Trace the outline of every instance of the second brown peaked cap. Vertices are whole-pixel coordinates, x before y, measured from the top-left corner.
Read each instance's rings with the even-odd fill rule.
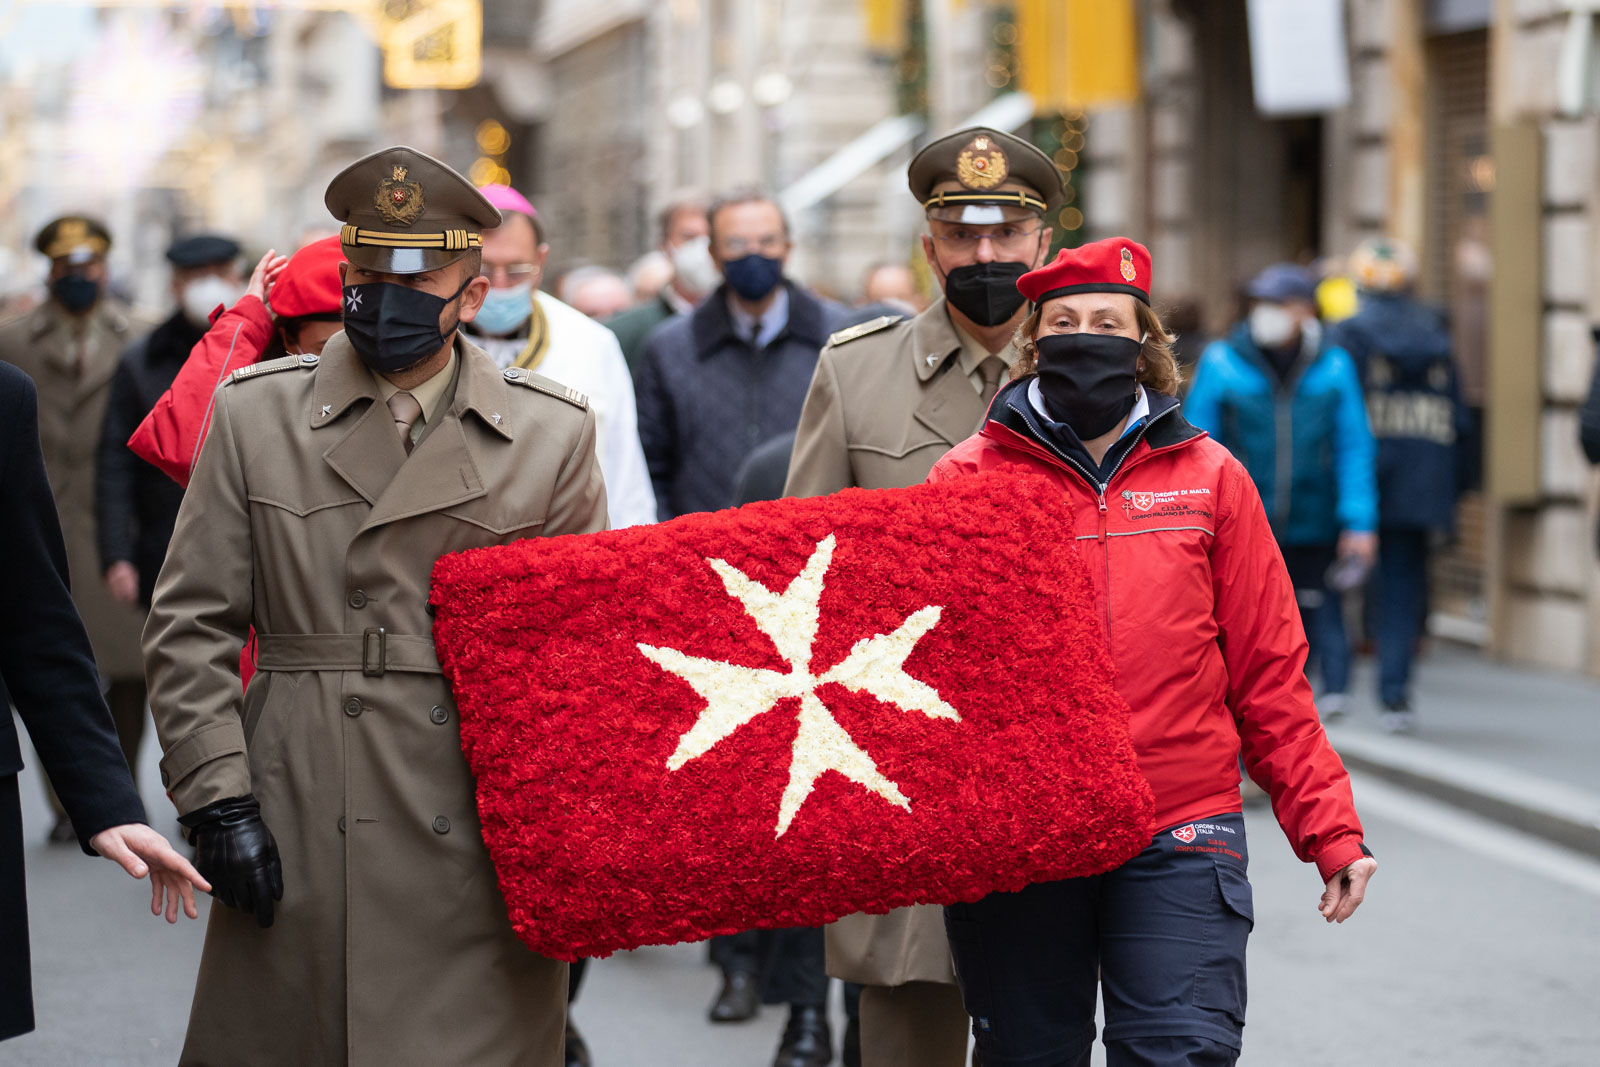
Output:
[[[503,216],[468,179],[444,163],[411,147],[397,146],[375,152],[352,163],[332,179],[325,193],[325,205],[342,224],[340,241],[347,260],[360,268],[398,274],[419,273],[443,267],[482,246],[482,230],[500,225]]]
[[[1029,142],[1005,132],[986,127],[967,127],[930,142],[913,157],[908,170],[908,185],[924,209],[978,205],[1019,206],[1048,217],[1060,209],[1064,196],[1063,176],[1050,157]],[[942,184],[946,185],[941,195],[934,192]]]

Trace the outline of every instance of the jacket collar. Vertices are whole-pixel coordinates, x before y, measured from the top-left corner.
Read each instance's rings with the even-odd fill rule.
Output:
[[[146,350],[151,361],[175,360],[180,363],[187,359],[191,351],[204,335],[205,331],[196,329],[180,309],[167,318],[152,331]]]
[[[689,317],[696,356],[706,358],[726,343],[743,341],[736,333],[728,306],[728,286],[724,283],[698,304]],[[831,332],[828,314],[822,302],[800,286],[786,278],[780,283],[786,288],[789,301],[789,319],[774,341],[792,337],[820,350]]]
[[[911,325],[912,341],[911,352],[915,371],[920,382],[926,382],[940,372],[945,363],[957,356],[962,346],[962,341],[949,316],[946,300],[942,296],[913,319]]]
[[[69,316],[49,296],[30,313],[28,329],[32,339],[36,340],[58,328],[66,328]],[[112,301],[102,298],[90,313],[89,320],[91,324],[99,324],[115,333],[123,333],[131,327],[131,321],[125,309]]]
[[[460,416],[470,411],[486,427],[508,441],[514,439],[517,422],[510,392],[511,387],[484,350],[458,333],[455,344],[459,368],[454,399],[445,413]],[[313,430],[325,427],[337,420],[358,400],[377,401],[379,388],[342,331],[327,340],[316,372],[310,425]]]
[[[1038,375],[1031,374],[1003,386],[992,403],[981,435],[994,440],[1013,444],[1018,437],[1029,446],[1029,450],[1048,457],[1058,465],[1067,466],[1058,448],[1041,433],[1029,407],[1028,386]],[[1187,445],[1206,436],[1205,432],[1195,427],[1182,417],[1177,398],[1145,388],[1150,408],[1142,438],[1131,447],[1127,458],[1119,469],[1124,469],[1143,455]]]

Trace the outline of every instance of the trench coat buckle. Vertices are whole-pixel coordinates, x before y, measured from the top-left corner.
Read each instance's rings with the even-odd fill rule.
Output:
[[[382,677],[386,672],[387,646],[387,637],[385,627],[369,627],[364,630],[362,642],[362,674],[367,677]],[[376,643],[376,660],[371,654]]]

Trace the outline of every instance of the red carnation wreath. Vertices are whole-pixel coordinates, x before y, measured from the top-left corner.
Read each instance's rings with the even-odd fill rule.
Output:
[[[853,912],[968,900],[1037,882],[1109,871],[1148,844],[1154,799],[1138,768],[1089,581],[1073,546],[1073,518],[1057,487],[1040,477],[997,472],[930,486],[775,501],[613,532],[533,540],[443,557],[434,569],[435,645],[459,706],[462,746],[476,780],[482,828],[515,929],[532,950],[564,960],[760,927],[816,926]]]

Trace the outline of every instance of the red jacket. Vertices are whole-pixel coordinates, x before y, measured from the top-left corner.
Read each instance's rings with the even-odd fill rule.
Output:
[[[213,319],[211,327],[194,348],[166,394],[162,396],[128,441],[129,449],[187,488],[194,461],[209,425],[214,392],[231,372],[257,361],[270,343],[274,325],[266,306],[255,296],[245,296]]]
[[[235,370],[258,361],[273,337],[273,321],[263,301],[249,294],[213,318],[211,327],[191,351],[170,387],[136,429],[128,442],[129,449],[187,489],[193,465],[210,423],[214,393],[225,378]],[[241,681],[247,687],[254,671],[255,642],[253,633],[241,654]]]
[[[1274,812],[1300,859],[1316,863],[1324,881],[1361,856],[1362,831],[1344,766],[1322,730],[1303,668],[1308,650],[1291,584],[1252,480],[1233,455],[1182,419],[1172,398],[1149,393],[1153,408],[1125,458],[1102,488],[1058,450],[1027,402],[1027,377],[998,394],[980,433],[956,446],[933,467],[930,482],[1010,465],[1054,476],[1075,507],[1078,548],[1091,573],[1118,676],[1114,685],[1130,706],[1134,745],[1156,798],[1155,830],[1240,809],[1238,759],[1271,797]]]

